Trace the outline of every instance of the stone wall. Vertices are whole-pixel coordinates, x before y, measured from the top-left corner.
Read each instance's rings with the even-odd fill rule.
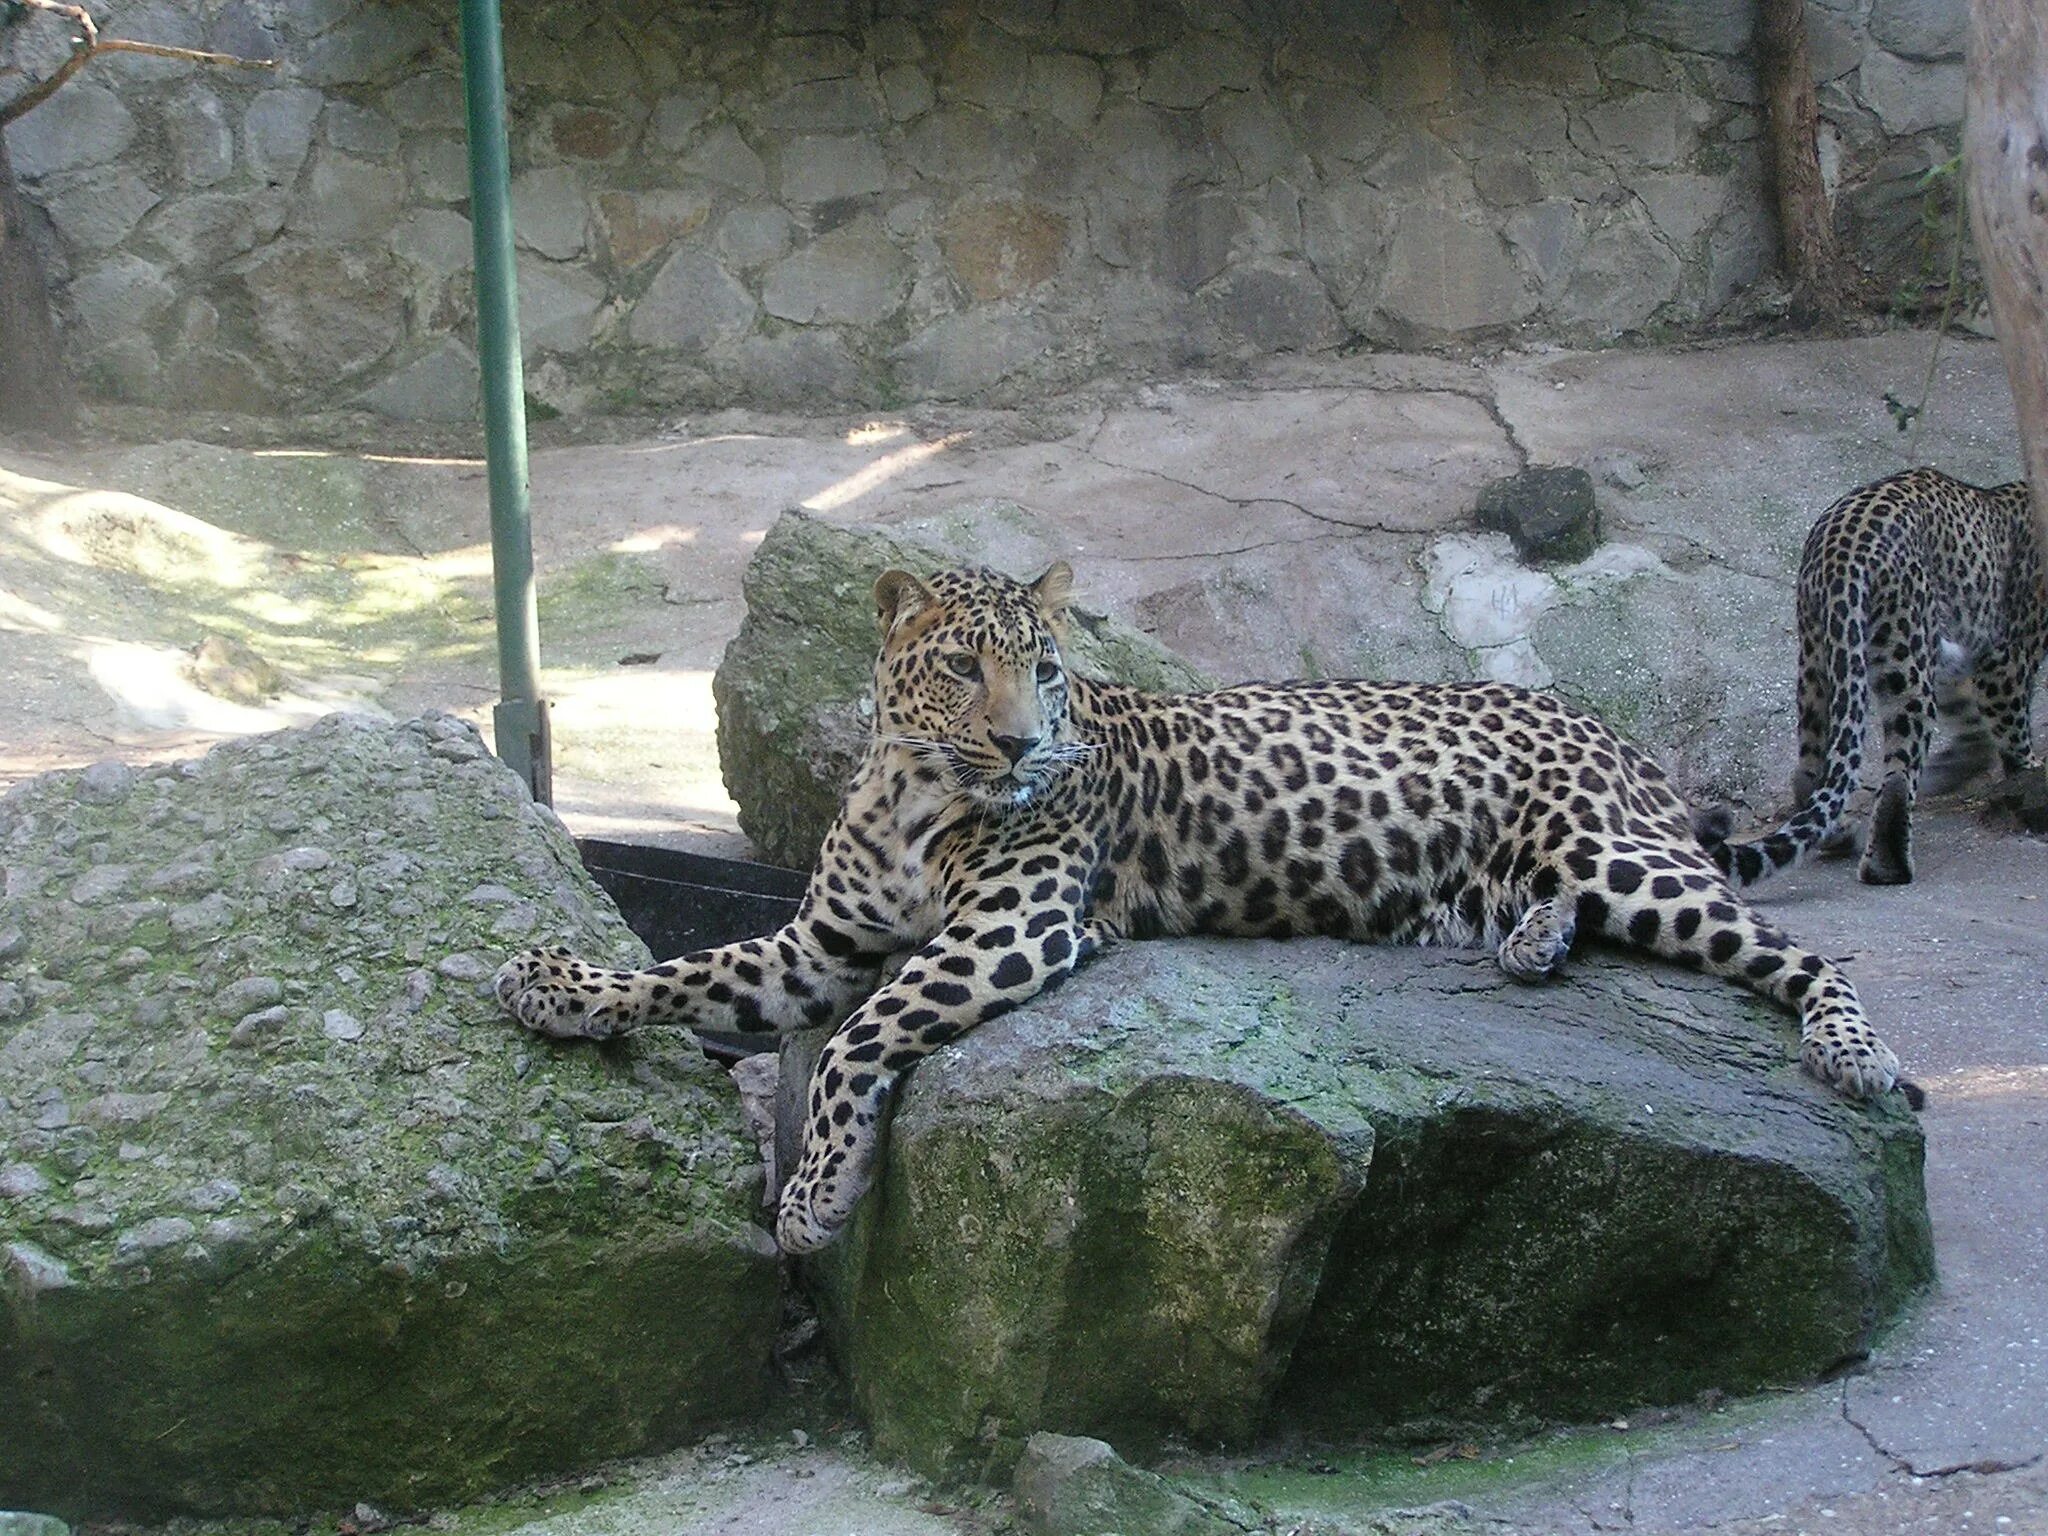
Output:
[[[1179,0],[974,0],[954,4],[594,0],[506,8],[521,300],[530,395],[567,413],[726,403],[884,405],[912,398],[1007,398],[1115,370],[1217,367],[1275,352],[1540,339],[1590,343],[1695,330],[1775,266],[1775,233],[1760,162],[1761,107],[1748,47],[1753,0]],[[465,148],[453,8],[395,0],[135,0],[95,6],[108,33],[282,58],[275,75],[105,58],[7,132],[15,168],[36,208],[72,346],[96,389],[132,401],[265,409],[366,405],[398,416],[463,417],[475,411]],[[1939,268],[1941,178],[1961,114],[1963,0],[1816,0],[1810,10],[1827,171],[1845,231],[1876,292],[1912,291]],[[0,48],[38,75],[63,54],[60,29],[36,16],[0,33]]]

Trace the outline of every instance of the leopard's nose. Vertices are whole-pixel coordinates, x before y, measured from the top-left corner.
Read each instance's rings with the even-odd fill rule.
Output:
[[[992,734],[991,740],[1013,765],[1041,744],[1043,738],[1042,734],[1028,737],[996,734]]]

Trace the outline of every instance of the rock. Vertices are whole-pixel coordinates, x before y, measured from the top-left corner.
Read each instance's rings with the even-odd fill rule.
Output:
[[[1480,528],[1508,533],[1521,559],[1533,563],[1561,563],[1585,559],[1599,542],[1600,529],[1591,476],[1583,469],[1566,466],[1539,466],[1493,481],[1481,491],[1476,515]]]
[[[1160,1475],[1128,1466],[1101,1440],[1041,1432],[1031,1436],[1018,1463],[1015,1478],[1018,1520],[1028,1536],[1103,1536],[1107,1533],[1141,1532],[1148,1536],[1236,1536],[1260,1528],[1254,1521],[1230,1517],[1173,1486]]]
[[[877,638],[872,592],[875,577],[892,566],[926,574],[959,561],[930,546],[909,543],[881,530],[829,523],[792,508],[773,524],[743,576],[748,615],[713,676],[720,759],[725,783],[738,805],[740,825],[771,863],[809,869],[866,742],[872,717],[872,670]],[[1071,628],[1067,657],[1081,672],[1155,689],[1203,687],[1201,677],[1148,638],[1113,621],[1080,614]]]
[[[827,1334],[880,1450],[932,1475],[999,1471],[1040,1428],[1095,1435],[1143,1452],[1172,1437],[1230,1444],[1276,1424],[1313,1436],[1427,1422],[1595,1418],[1636,1405],[1810,1379],[1860,1350],[1933,1271],[1917,1123],[1894,1096],[1869,1107],[1839,1099],[1799,1071],[1790,1020],[1724,982],[1632,957],[1584,956],[1555,984],[1530,988],[1504,978],[1489,955],[1333,944],[1180,940],[1127,945],[1059,990],[922,1061],[902,1092],[878,1176],[841,1244],[812,1264]],[[785,1045],[782,1082],[802,1086],[809,1066],[801,1040]]]
[[[53,1516],[26,1512],[0,1510],[0,1536],[71,1536],[71,1528],[63,1521]]]
[[[507,1024],[450,960],[497,952],[498,903],[467,900],[480,889],[520,894],[542,915],[535,935],[614,963],[645,964],[643,949],[583,871],[568,836],[461,722],[445,717],[394,725],[337,715],[310,727],[225,744],[195,764],[141,767],[117,796],[106,768],[44,775],[0,797],[0,843],[10,878],[0,928],[24,936],[7,969],[27,1007],[0,1022],[0,1503],[53,1507],[86,1519],[296,1512],[366,1499],[395,1510],[579,1467],[703,1431],[759,1402],[779,1318],[777,1264],[756,1218],[762,1165],[731,1083],[684,1038],[638,1040],[621,1053],[551,1049]],[[103,843],[145,870],[209,867],[219,882],[203,903],[140,915],[134,937],[155,957],[127,975],[70,897]],[[170,943],[179,916],[196,909],[190,949]]]

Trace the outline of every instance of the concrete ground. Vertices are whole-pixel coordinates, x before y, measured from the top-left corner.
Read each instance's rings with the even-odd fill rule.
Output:
[[[958,533],[957,507],[999,497],[1030,509],[1029,527],[973,531],[998,564],[1073,558],[1087,599],[1149,628],[1221,678],[1291,671],[1377,630],[1390,594],[1415,610],[1421,540],[1463,514],[1480,482],[1530,461],[1601,463],[1607,528],[1676,567],[1717,565],[1784,588],[1785,629],[1759,640],[1759,672],[1781,671],[1789,648],[1789,562],[1805,520],[1846,487],[1922,459],[1983,482],[2011,474],[2017,451],[2001,366],[1988,344],[1950,339],[1917,440],[1896,434],[1883,395],[1916,400],[1931,338],[1907,333],[1847,340],[1760,342],[1683,351],[1525,354],[1483,364],[1380,356],[1277,368],[1258,378],[1099,391],[1004,413],[922,408],[885,421],[776,419],[730,413],[655,427],[627,442],[537,439],[532,479],[561,811],[577,831],[742,848],[716,769],[708,676],[740,618],[739,573],[780,507]],[[1873,1015],[1929,1095],[1927,1176],[1943,1285],[1865,1364],[1824,1387],[1441,1458],[1400,1477],[1306,1452],[1265,1466],[1193,1461],[1180,1470],[1258,1496],[1292,1529],[1312,1518],[1444,1501],[1427,1530],[2048,1533],[2048,1003],[2044,1003],[2048,843],[1998,830],[1962,801],[1922,820],[1918,882],[1893,891],[1861,888],[1848,864],[1824,862],[1758,894],[1789,930],[1850,961]],[[356,425],[120,419],[112,427],[158,438],[144,447],[0,444],[0,780],[109,755],[179,755],[350,702],[402,713],[435,704],[486,718],[493,693],[482,469],[469,444],[423,439],[362,451]],[[552,1494],[435,1524],[594,1536],[614,1533],[999,1531],[1004,1507],[932,1496],[813,1427],[815,1444],[701,1449],[614,1470],[600,1497]],[[200,632],[224,635],[282,670],[244,658],[245,699],[196,685],[186,653]],[[1457,649],[1411,623],[1390,656],[1440,664]],[[1751,755],[1781,778],[1791,721]],[[220,494],[227,483],[274,487],[268,496]]]

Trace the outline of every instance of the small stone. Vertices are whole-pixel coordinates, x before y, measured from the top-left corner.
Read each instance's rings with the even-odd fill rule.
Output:
[[[460,982],[480,982],[493,975],[496,967],[473,953],[459,952],[444,957],[437,963],[436,969],[441,975]]]
[[[284,994],[282,982],[276,978],[268,976],[251,976],[236,982],[221,992],[215,1000],[216,1012],[223,1017],[241,1017],[256,1009],[265,1008],[280,1002]]]
[[[167,1092],[138,1093],[114,1092],[99,1095],[87,1101],[83,1108],[83,1118],[88,1122],[105,1125],[129,1125],[141,1123],[154,1118],[170,1103],[171,1095]]]
[[[360,1039],[364,1031],[364,1024],[353,1015],[341,1009],[331,1009],[324,1012],[322,1021],[323,1033],[327,1038],[339,1041],[354,1041]]]
[[[1591,476],[1583,468],[1545,465],[1493,481],[1482,490],[1477,510],[1479,527],[1509,534],[1519,556],[1527,563],[1572,562],[1586,557],[1599,542],[1599,523]]]
[[[336,908],[345,910],[354,907],[358,901],[358,888],[353,880],[343,880],[336,883],[329,892],[330,901]]]
[[[71,899],[81,905],[92,905],[120,892],[131,882],[134,872],[132,866],[111,864],[94,867],[72,885]]]
[[[28,1295],[70,1287],[73,1282],[68,1266],[56,1257],[27,1241],[14,1241],[0,1248],[0,1260],[4,1260],[4,1269],[17,1287]],[[0,1536],[38,1536],[38,1532],[54,1532],[56,1536],[68,1536],[68,1527],[51,1517],[0,1511]]]
[[[239,1020],[229,1033],[228,1045],[239,1047],[251,1047],[263,1039],[280,1033],[288,1019],[288,1010],[281,1004],[250,1013]]]
[[[128,794],[134,783],[134,772],[128,765],[117,760],[105,760],[91,765],[81,773],[79,783],[81,799],[104,804],[120,800]]]
[[[241,1185],[226,1179],[213,1179],[186,1191],[182,1198],[188,1209],[208,1214],[216,1213],[239,1201],[242,1195]]]
[[[115,956],[111,963],[112,970],[118,974],[128,974],[148,967],[154,959],[152,952],[139,946],[135,946],[123,950]]]
[[[7,1023],[26,1016],[29,1008],[29,1000],[20,987],[11,981],[0,981],[0,1023]]]
[[[157,1217],[119,1235],[114,1244],[114,1262],[118,1265],[136,1263],[157,1252],[195,1237],[197,1229],[191,1221],[181,1217]]]
[[[485,884],[477,887],[465,895],[463,899],[466,903],[479,905],[516,903],[523,898],[509,888],[499,884]]]
[[[0,1168],[0,1198],[20,1199],[44,1192],[49,1187],[46,1179],[34,1166],[26,1163],[12,1163]]]
[[[420,967],[407,972],[404,983],[404,1006],[407,1011],[417,1011],[433,993],[435,985],[434,974]]]

